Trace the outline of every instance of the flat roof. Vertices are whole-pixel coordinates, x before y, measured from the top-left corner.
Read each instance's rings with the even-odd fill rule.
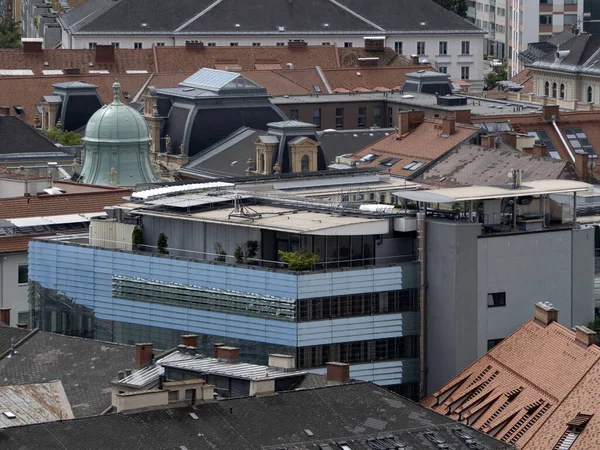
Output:
[[[522,101],[520,102],[479,98],[453,94],[452,98],[461,97],[467,97],[467,105],[461,105],[455,107],[437,104],[437,99],[436,95],[413,92],[407,92],[408,96],[395,91],[391,92],[363,92],[308,95],[291,95],[274,97],[270,99],[274,105],[329,103],[338,103],[385,100],[389,103],[424,108],[452,111],[470,109],[473,115],[483,116],[487,115],[518,114],[531,114],[542,110],[542,105]],[[521,109],[512,107],[517,105],[526,106]],[[360,68],[356,68],[360,73]]]
[[[473,186],[457,188],[441,189],[421,191],[399,191],[393,193],[398,197],[414,201],[433,203],[450,203],[474,200],[507,198],[529,196],[587,191],[591,186],[590,184],[578,181],[566,180],[542,180],[538,181],[531,181],[523,183],[521,187],[513,190],[512,185],[502,186]]]
[[[365,235],[386,234],[389,230],[389,219],[376,217],[339,215],[330,213],[300,210],[296,207],[275,206],[267,204],[251,204],[246,207],[251,214],[244,217],[233,215],[233,206],[187,214],[183,214],[161,211],[138,209],[134,212],[141,215],[163,217],[169,217],[184,220],[218,223],[226,225],[292,232],[300,234],[323,235]],[[125,204],[120,207],[127,208],[140,205]]]

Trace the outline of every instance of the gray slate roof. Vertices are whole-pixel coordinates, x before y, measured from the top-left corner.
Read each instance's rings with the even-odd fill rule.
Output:
[[[16,344],[21,340],[31,333],[31,330],[27,330],[14,327],[8,327],[0,324],[0,355],[4,354],[6,351],[10,350],[12,342]]]
[[[367,440],[392,436],[407,445],[406,449],[430,450],[442,448],[433,439],[438,438],[454,450],[474,448],[485,450],[508,450],[509,446],[471,429],[371,383],[360,383],[316,389],[284,392],[273,396],[245,398],[198,405],[194,408],[163,409],[134,414],[115,414],[83,419],[11,428],[0,431],[0,447],[53,450],[140,449],[238,450],[257,449],[269,450],[282,449],[312,450],[340,448],[337,443],[344,442],[353,450],[370,450]],[[468,437],[472,438],[477,447],[467,441]],[[192,411],[198,419],[190,417]],[[429,439],[426,433],[433,433]]]
[[[385,129],[367,129],[349,130],[321,131],[317,132],[321,142],[321,146],[325,155],[326,160],[328,163],[335,160],[336,156],[340,156],[344,154],[352,154],[364,148],[385,137],[391,133],[395,132],[395,128],[389,128]]]
[[[477,185],[492,185],[505,184],[507,180],[507,172],[517,167],[523,170],[523,181],[547,179],[568,179],[579,180],[574,167],[571,162],[526,154],[516,150],[497,149],[467,144],[461,144],[432,163],[412,180],[412,181],[443,187],[455,187]]]
[[[121,32],[137,34],[159,33],[204,34],[276,34],[329,33],[382,34],[393,31],[420,33],[443,32],[454,32],[483,34],[483,31],[430,0],[374,0],[367,2],[360,0],[239,0],[169,0],[169,14],[164,14],[164,0],[89,0],[84,4],[73,9],[59,19],[65,27],[76,33],[86,33]],[[278,27],[286,27],[282,33]]]
[[[0,385],[42,383],[59,379],[62,383],[76,418],[99,414],[111,405],[109,382],[116,377],[118,371],[135,367],[135,350],[134,346],[92,340],[44,332],[38,332],[17,347],[17,354],[10,358],[0,359]]]
[[[533,62],[526,67],[565,72],[575,72],[583,74],[600,75],[600,36],[583,33],[566,40],[557,38],[556,43],[553,51],[547,51]],[[561,56],[559,58],[556,51],[560,52]],[[566,38],[569,35],[561,35]]]
[[[0,116],[0,159],[3,155],[22,154],[36,153],[39,157],[45,154],[49,156],[55,155],[56,153],[63,154],[53,141],[37,130],[27,124],[15,116]]]

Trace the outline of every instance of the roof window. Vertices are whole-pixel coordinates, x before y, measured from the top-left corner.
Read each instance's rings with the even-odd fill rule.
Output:
[[[568,450],[571,448],[578,437],[584,429],[592,417],[592,415],[578,414],[577,416],[567,423],[568,429],[559,440],[555,446],[553,450]]]
[[[14,105],[13,107],[17,115],[25,115],[25,113],[24,108],[20,105]]]

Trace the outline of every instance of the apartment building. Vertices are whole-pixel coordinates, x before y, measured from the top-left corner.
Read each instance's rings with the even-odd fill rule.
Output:
[[[551,36],[564,30],[582,29],[583,21],[584,4],[583,0],[508,0],[509,19],[508,24],[508,44],[509,48],[508,57],[509,75],[514,75],[524,69],[523,62],[519,60],[519,54],[527,49],[528,44],[548,40]]]
[[[497,58],[503,60],[507,58],[508,54],[508,40],[509,0],[478,0],[475,4],[475,25],[486,31],[484,42],[484,54],[487,54],[489,58]]]
[[[197,333],[199,353],[212,354],[215,342],[240,348],[240,361],[264,364],[271,353],[296,355],[297,369],[325,374],[327,361],[349,363],[352,378],[370,380],[416,399],[419,395],[420,368],[419,361],[419,266],[416,253],[416,218],[405,220],[392,211],[394,206],[359,208],[356,202],[334,202],[282,194],[234,191],[231,183],[213,182],[134,192],[131,203],[114,207],[111,219],[93,221],[91,234],[31,243],[30,275],[33,325],[41,329],[123,343],[152,342],[161,349],[177,346],[181,334]],[[308,256],[309,264],[284,263],[281,251],[300,259]],[[142,244],[132,245],[133,229],[143,230]],[[158,244],[159,234],[167,236],[168,248]]]
[[[426,249],[424,283],[427,289],[422,296],[425,313],[425,343],[424,358],[427,376],[427,393],[431,394],[516,330],[530,318],[533,302],[549,301],[562,311],[559,322],[568,328],[591,321],[594,316],[594,232],[592,228],[578,226],[572,206],[577,193],[586,191],[591,185],[579,181],[569,180],[520,181],[522,177],[517,166],[503,184],[490,186],[473,186],[397,193],[398,198],[427,205],[424,236]],[[569,200],[553,201],[556,194],[564,195]]]
[[[162,3],[157,1],[155,7],[144,0],[125,0],[118,2],[88,2],[72,10],[58,19],[62,29],[62,47],[69,49],[87,49],[102,44],[135,49],[183,45],[187,42],[205,46],[231,47],[285,46],[291,41],[300,47],[304,45],[336,45],[341,48],[383,45],[394,49],[398,54],[408,56],[414,53],[421,59],[446,68],[450,75],[482,82],[483,74],[480,62],[483,55],[483,31],[430,0],[384,0],[373,5],[351,0],[325,1],[320,0],[277,2],[267,0],[251,3],[239,0],[198,1],[194,0],[183,1],[166,16],[162,11]],[[133,14],[137,20],[130,20]]]

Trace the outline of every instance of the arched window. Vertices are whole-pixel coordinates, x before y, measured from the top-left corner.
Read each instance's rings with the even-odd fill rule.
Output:
[[[308,155],[303,155],[301,159],[301,172],[308,172],[310,171],[309,166],[309,159]]]
[[[553,83],[552,88],[552,97],[555,98],[557,97],[557,84],[555,83]]]
[[[587,90],[587,101],[588,103],[592,103],[593,101],[593,90],[591,86],[589,86]]]
[[[565,97],[565,87],[563,83],[561,83],[560,88],[560,99],[564,99]]]
[[[550,85],[548,81],[545,82],[544,94],[547,98],[549,95],[549,93]]]
[[[265,155],[262,153],[260,153],[258,157],[258,168],[257,172],[260,173],[264,173],[265,171]]]

